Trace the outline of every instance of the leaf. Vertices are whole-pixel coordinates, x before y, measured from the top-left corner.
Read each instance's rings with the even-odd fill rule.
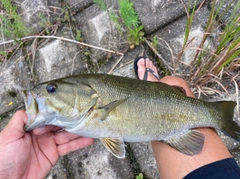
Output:
[[[133,3],[128,0],[120,0],[119,3],[119,10],[120,8],[119,12],[122,19],[124,23],[127,27],[128,29],[133,28],[131,27],[137,28],[139,23],[138,17],[133,7]]]

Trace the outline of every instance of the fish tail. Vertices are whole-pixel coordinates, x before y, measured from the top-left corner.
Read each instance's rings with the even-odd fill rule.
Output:
[[[220,129],[221,131],[230,137],[238,141],[240,141],[240,127],[237,122],[233,121],[234,109],[236,105],[236,102],[232,101],[219,101],[215,103],[218,103],[220,105],[223,111],[223,124],[221,128]]]

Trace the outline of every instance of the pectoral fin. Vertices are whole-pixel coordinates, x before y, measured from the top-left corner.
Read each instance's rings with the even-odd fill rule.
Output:
[[[124,102],[129,98],[123,98],[125,99],[116,100],[98,109],[103,109],[108,112],[109,112]]]
[[[201,152],[204,142],[204,135],[201,133],[195,130],[190,130],[189,132],[182,136],[179,136],[179,137],[164,141],[165,142],[169,144],[170,146],[183,153],[187,155],[188,155],[192,156],[197,154]]]
[[[100,107],[96,110],[98,114],[101,114],[101,120],[104,120],[107,115],[115,108],[127,100],[129,98],[125,98],[123,99],[114,101],[102,107]]]
[[[124,158],[125,156],[125,148],[124,141],[122,139],[118,138],[100,138],[100,140],[104,146],[105,146],[108,151],[118,158]]]

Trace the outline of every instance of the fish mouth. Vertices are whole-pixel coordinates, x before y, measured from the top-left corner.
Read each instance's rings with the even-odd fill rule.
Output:
[[[36,127],[36,119],[38,115],[39,111],[38,106],[38,104],[35,98],[36,96],[33,92],[25,90],[20,91],[20,92],[23,97],[26,109],[26,112],[28,116],[28,119],[26,124],[24,128],[25,131],[29,131],[34,129],[38,127],[39,125],[39,123]]]

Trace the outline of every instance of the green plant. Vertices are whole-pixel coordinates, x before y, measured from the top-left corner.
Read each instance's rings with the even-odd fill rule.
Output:
[[[158,45],[158,39],[156,35],[154,36],[153,36],[151,40],[153,48],[156,49],[157,49]]]
[[[120,0],[119,3],[119,12],[124,23],[127,27],[128,29],[131,28],[137,28],[139,26],[139,22],[138,17],[133,7],[133,3],[128,0]]]
[[[8,114],[6,113],[4,113],[0,115],[0,120],[2,120],[8,116]]]
[[[141,30],[143,30],[143,26],[142,25],[138,27],[133,29],[129,29],[128,32],[128,40],[129,40],[131,44],[135,44],[138,45],[144,40],[143,35],[144,37],[144,32]]]
[[[30,34],[31,32],[31,30],[25,26],[22,20],[17,13],[17,9],[13,4],[11,0],[1,0],[1,4],[0,4],[4,9],[5,11],[1,14],[0,15],[1,26],[0,27],[1,32],[8,38],[19,38]]]
[[[193,59],[190,65],[191,66],[189,75],[190,77],[188,80],[192,86],[197,86],[199,87],[208,85],[209,83],[216,82],[219,84],[220,77],[225,73],[224,69],[230,67],[232,62],[237,58],[239,58],[240,52],[240,15],[239,11],[240,7],[240,1],[236,2],[229,18],[227,22],[224,26],[222,24],[223,29],[222,33],[216,34],[220,36],[217,40],[217,46],[213,49],[210,48],[210,44],[209,42],[217,21],[221,23],[222,19],[226,13],[229,9],[227,8],[223,11],[223,6],[224,0],[220,1],[218,5],[216,0],[212,0],[212,6],[206,27],[201,40],[197,48],[195,48],[195,54]],[[189,35],[192,22],[196,14],[195,5],[190,16],[188,12],[187,19],[185,35],[182,51],[178,54],[178,60],[179,62],[183,54],[188,49],[190,42],[191,44],[192,39],[189,40]],[[239,68],[239,64],[233,63],[233,65],[237,65]]]
[[[135,177],[137,178],[135,179],[144,179],[144,177],[142,173],[141,173]]]
[[[139,19],[133,7],[133,3],[128,0],[119,0],[119,12],[122,20],[125,25],[126,25],[128,33],[128,37],[129,43],[133,45],[133,44],[138,45],[143,41],[144,32],[141,30],[143,30],[143,26],[141,25],[139,25]]]
[[[180,74],[178,66],[181,62],[181,69],[185,65],[185,73],[183,77],[188,81],[191,87],[199,92],[199,94],[206,89],[210,92],[212,92],[209,87],[213,83],[217,83],[225,91],[227,91],[223,84],[221,83],[222,77],[234,80],[240,80],[239,69],[240,71],[240,11],[239,13],[240,5],[240,1],[228,1],[228,6],[224,7],[224,0],[219,1],[213,0],[211,6],[211,8],[206,26],[202,35],[196,38],[200,38],[200,42],[194,47],[191,45],[196,37],[190,39],[191,27],[196,15],[203,5],[204,0],[196,10],[196,1],[194,2],[192,11],[190,7],[190,0],[188,6],[183,3],[187,16],[185,34],[183,41],[182,49],[179,52],[173,52],[169,44],[165,41],[159,38],[151,38],[152,44],[146,38],[145,41],[157,56],[171,74]],[[161,55],[157,51],[157,45],[160,45],[165,48],[168,49],[172,57],[172,62],[163,59]],[[181,61],[183,55],[187,50],[191,50],[195,53],[190,66]],[[223,24],[224,20],[223,19],[227,13],[230,13],[226,24]],[[165,44],[160,44],[156,39],[163,41]],[[218,32],[219,30],[215,27],[219,28],[219,23],[221,28],[222,32]],[[214,47],[212,41],[213,36],[215,45]],[[174,56],[177,53],[177,57]]]
[[[63,12],[64,16],[62,20],[64,23],[65,21],[69,22],[71,30],[71,33],[73,37],[71,37],[77,41],[81,41],[81,32],[78,28],[76,24],[76,20],[74,16],[72,14],[71,9],[69,5],[68,0],[64,0],[63,5]]]
[[[185,7],[185,10],[187,14],[186,26],[185,31],[184,40],[183,44],[182,49],[178,55],[177,60],[178,61],[180,61],[180,59],[182,56],[184,52],[187,45],[188,39],[189,39],[190,31],[193,20],[195,16],[196,5],[196,1],[194,1],[194,4],[191,14],[189,14],[190,10],[190,3],[188,4],[188,8]]]
[[[76,35],[75,40],[77,41],[81,41],[81,31],[77,29],[76,31]]]
[[[43,33],[47,35],[51,34],[51,31],[52,25],[50,21],[50,20],[47,19],[45,15],[40,13],[39,16],[41,23],[42,27],[44,28]]]

